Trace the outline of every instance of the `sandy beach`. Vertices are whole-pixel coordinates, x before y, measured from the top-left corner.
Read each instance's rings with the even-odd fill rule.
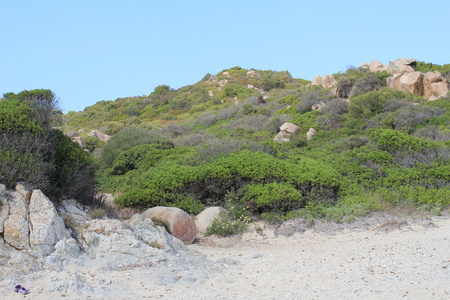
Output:
[[[289,236],[277,235],[275,229],[267,224],[254,225],[244,235],[227,238],[212,237],[200,239],[187,248],[197,257],[209,263],[208,271],[199,273],[195,268],[179,270],[175,266],[167,265],[162,261],[155,265],[133,266],[122,269],[101,269],[95,266],[71,266],[62,271],[39,271],[26,275],[12,274],[0,282],[1,299],[168,299],[404,299],[450,299],[450,217],[446,216],[416,219],[410,218],[403,220],[393,218],[365,226],[342,226],[322,224]],[[20,282],[31,291],[27,296],[12,292],[12,284]]]

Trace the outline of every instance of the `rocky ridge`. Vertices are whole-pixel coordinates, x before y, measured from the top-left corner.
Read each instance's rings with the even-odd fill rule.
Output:
[[[422,72],[416,71],[417,60],[412,58],[398,58],[400,59],[390,61],[388,65],[383,65],[379,60],[372,60],[371,63],[362,63],[359,69],[371,72],[381,72],[385,71],[391,76],[387,78],[387,86],[392,88],[409,92],[415,95],[421,96],[430,101],[435,100],[446,95],[449,91],[449,84],[446,79],[440,72],[436,71],[424,73]],[[337,96],[337,87],[338,83],[332,75],[325,75],[324,77],[316,76],[312,79],[311,86],[321,86],[325,89],[330,89],[333,94]]]
[[[4,278],[8,278],[12,284],[18,284],[20,280],[27,276],[33,276],[34,272],[44,271],[60,273],[77,267],[88,267],[96,271],[113,270],[129,270],[137,268],[145,268],[162,284],[184,281],[188,282],[206,280],[211,273],[218,270],[214,264],[202,257],[198,257],[188,250],[182,241],[168,233],[164,227],[155,225],[153,221],[142,214],[136,214],[126,221],[106,218],[92,220],[88,208],[81,205],[76,200],[62,200],[60,205],[56,206],[39,190],[31,190],[24,184],[17,184],[15,190],[7,190],[5,185],[0,184],[0,275]],[[66,292],[75,289],[88,294],[93,290],[86,282],[83,275],[78,274],[56,282],[42,292]]]

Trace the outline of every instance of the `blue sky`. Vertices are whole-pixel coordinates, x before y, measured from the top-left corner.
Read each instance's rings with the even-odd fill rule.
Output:
[[[296,78],[311,80],[313,76],[345,71],[348,65],[358,66],[375,58],[385,64],[400,57],[411,57],[422,61],[440,64],[450,63],[450,40],[448,36],[450,28],[450,0],[420,1],[386,0],[370,1],[328,1],[246,0],[210,1],[79,0],[75,1],[47,0],[0,0],[0,94],[40,88],[51,89],[60,98],[62,111],[79,111],[101,100],[113,100],[122,97],[150,94],[157,85],[166,84],[176,88],[196,83],[208,72],[214,74],[234,66],[277,71],[287,70]]]

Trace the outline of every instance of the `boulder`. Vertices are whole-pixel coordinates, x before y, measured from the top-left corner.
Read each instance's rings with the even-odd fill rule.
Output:
[[[431,96],[427,99],[430,101],[435,100],[444,96],[449,92],[449,87],[448,83],[444,82],[437,82],[439,83],[434,83],[430,86],[430,90]]]
[[[322,86],[322,77],[318,75],[317,75],[314,77],[313,78],[311,83],[314,87],[314,85],[318,85]]]
[[[369,71],[372,72],[381,72],[385,69],[386,69],[385,67],[380,61],[376,60],[372,60],[369,66]]]
[[[29,239],[31,249],[36,251],[41,254],[48,255],[54,251],[54,246],[62,239],[71,237],[70,236],[65,227],[63,220],[58,213],[50,200],[43,194],[41,190],[34,190],[31,196],[29,208],[30,238]]]
[[[423,96],[424,92],[423,79],[423,73],[419,72],[410,72],[402,75],[399,82],[400,84],[400,90],[406,91],[416,95]]]
[[[230,72],[225,71],[227,72],[223,72],[222,75],[226,77],[230,77],[232,76],[228,73]]]
[[[314,128],[310,128],[307,133],[306,135],[306,139],[309,140],[310,140],[315,133],[316,132]]]
[[[449,90],[449,86],[446,79],[444,78],[440,72],[436,71],[432,72],[429,72],[425,74],[423,79],[424,91],[424,97],[430,100],[434,100],[441,97],[446,95],[447,94]]]
[[[337,86],[337,82],[333,76],[326,74],[322,79],[322,87],[325,89],[332,88]]]
[[[286,122],[280,127],[280,131],[276,136],[274,139],[274,141],[279,142],[289,142],[290,140],[290,136],[298,130],[300,128],[296,125],[291,123]]]
[[[146,210],[142,215],[147,218],[152,219],[156,224],[160,223],[165,226],[172,235],[176,237],[182,241],[186,244],[190,244],[194,241],[197,231],[195,223],[193,219],[185,212],[178,208],[172,207],[154,207]]]
[[[387,67],[387,72],[391,75],[393,75],[397,73],[400,73],[415,72],[417,61],[416,59],[408,58],[398,58],[400,59],[394,61],[390,61],[388,66]]]
[[[359,69],[363,70],[361,71],[365,71],[369,70],[370,65],[368,63],[364,62],[360,65]]]
[[[106,134],[104,134],[97,130],[92,130],[89,134],[89,136],[92,136],[97,138],[104,142],[106,142],[112,137]]]
[[[225,212],[225,209],[221,207],[216,206],[214,207],[209,207],[205,209],[199,214],[195,217],[195,221],[196,227],[198,232],[202,234],[206,233],[208,227],[210,227],[214,219],[220,219],[220,215]]]
[[[259,75],[255,70],[251,70],[246,73],[246,74],[248,77],[252,77],[259,76]]]

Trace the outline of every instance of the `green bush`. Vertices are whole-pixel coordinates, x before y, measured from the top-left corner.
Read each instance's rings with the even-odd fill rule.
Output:
[[[260,212],[277,210],[275,211],[285,212],[302,207],[303,202],[301,193],[295,189],[292,185],[284,183],[272,182],[272,183],[252,185],[247,185],[245,189],[243,200],[248,201],[255,210]]]
[[[378,91],[374,91],[363,94],[353,97],[348,107],[347,125],[353,128],[360,125],[376,115],[383,111],[383,106],[388,100],[397,99],[402,99],[412,101],[415,99],[414,95],[406,92],[389,88],[383,88]]]
[[[162,139],[160,135],[153,131],[141,128],[131,127],[126,127],[111,137],[111,138],[105,145],[102,149],[99,159],[101,169],[105,169],[111,167],[114,161],[120,153],[133,147],[138,145],[147,144],[151,143],[159,139]]]
[[[87,203],[93,200],[95,183],[93,164],[91,157],[68,137],[58,130],[51,127],[57,123],[55,112],[57,102],[53,93],[49,90],[35,90],[31,91],[24,91],[18,94],[11,93],[5,94],[5,99],[0,102],[0,181],[5,183],[11,188],[19,181],[24,181],[36,188],[40,189],[55,201],[64,196],[74,198]]]

